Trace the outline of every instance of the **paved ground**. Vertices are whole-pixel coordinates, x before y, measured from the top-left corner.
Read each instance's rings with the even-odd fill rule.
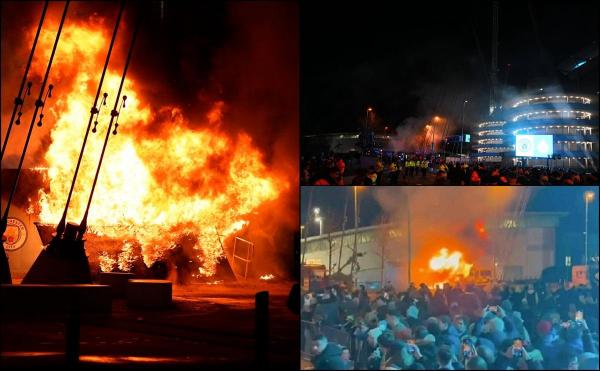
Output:
[[[270,291],[270,364],[279,369],[297,369],[299,365],[299,318],[286,307],[291,282],[273,282],[255,281],[243,283],[210,285],[204,284],[194,284],[186,286],[174,286],[173,293],[174,309],[162,311],[135,311],[128,309],[124,300],[114,300],[112,316],[108,321],[84,324],[81,328],[81,366],[85,368],[138,368],[142,369],[162,367],[168,369],[175,366],[193,368],[213,366],[241,367],[250,368],[255,359],[254,320],[254,296],[256,292],[266,290]],[[2,322],[0,345],[3,369],[61,366],[64,358],[64,325],[60,322],[10,320]]]

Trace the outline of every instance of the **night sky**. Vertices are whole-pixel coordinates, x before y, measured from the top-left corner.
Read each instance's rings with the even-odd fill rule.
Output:
[[[470,100],[465,113],[466,123],[478,120],[488,113],[492,6],[490,1],[467,2],[411,2],[410,6],[364,3],[340,4],[332,3],[302,3],[301,10],[301,111],[302,134],[356,130],[365,121],[365,111],[368,106],[374,107],[377,128],[400,126],[406,118],[442,115],[456,121],[460,119],[462,102],[466,97]],[[505,94],[513,94],[542,83],[547,84],[563,83],[556,69],[557,64],[598,40],[598,2],[563,1],[559,2],[502,2],[499,11],[499,40],[498,81],[507,87]],[[598,87],[596,80],[590,88],[592,95]],[[509,73],[506,64],[511,64]]]

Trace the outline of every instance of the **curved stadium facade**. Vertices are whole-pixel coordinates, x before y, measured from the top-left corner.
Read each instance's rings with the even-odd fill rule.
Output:
[[[553,167],[576,169],[598,168],[598,106],[592,97],[576,94],[543,94],[543,90],[537,93],[519,97],[487,121],[477,124],[475,152],[473,157],[484,162],[501,162],[507,165],[515,165],[520,159],[515,156],[515,136],[519,134],[526,134],[553,135],[554,158],[550,160]],[[527,158],[527,166],[547,166],[549,158]]]

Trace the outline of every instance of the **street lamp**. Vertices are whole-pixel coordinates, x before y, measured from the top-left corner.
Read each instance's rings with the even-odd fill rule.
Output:
[[[320,215],[320,209],[318,208],[314,208],[313,210],[315,217],[314,221],[319,223],[319,235],[322,235],[322,218]]]
[[[435,116],[432,123],[433,132],[432,135],[432,145],[431,149],[432,151],[432,155],[436,154],[435,153],[435,147],[434,149],[435,143],[435,123],[441,120],[440,119],[438,116]]]
[[[366,111],[366,117],[365,126],[368,127],[368,125],[369,113],[372,112],[373,109],[370,107],[368,107]]]
[[[585,265],[589,264],[588,263],[588,207],[589,203],[593,201],[595,193],[591,191],[588,191],[584,193],[584,197],[586,206],[585,223]]]
[[[305,233],[304,230],[306,226],[302,225],[301,226],[301,237],[300,235],[301,239],[304,231],[304,249],[303,247],[302,251],[302,265],[306,264],[305,263],[305,257],[307,245],[307,240],[306,231]]]
[[[323,218],[319,216],[318,216],[314,219],[316,220],[314,221],[319,223],[319,235],[322,235],[322,224]]]
[[[462,163],[463,142],[464,140],[464,114],[465,106],[468,102],[468,100],[464,100],[462,109],[461,120],[461,129],[460,148],[460,162]]]
[[[357,231],[359,222],[358,221],[359,212],[358,211],[358,193],[357,195],[358,187],[356,186],[353,187],[354,195],[354,242],[353,253],[352,257],[353,257],[351,265],[350,272],[351,276],[353,276],[357,255]]]

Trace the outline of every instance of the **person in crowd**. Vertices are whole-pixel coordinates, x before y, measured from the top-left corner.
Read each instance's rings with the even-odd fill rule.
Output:
[[[405,291],[395,291],[390,281],[377,293],[368,291],[363,284],[357,288],[330,281],[310,285],[303,297],[301,313],[303,321],[303,344],[309,344],[307,351],[312,351],[314,368],[325,367],[343,369],[451,369],[493,370],[526,369],[598,369],[598,303],[595,282],[582,286],[564,282],[548,284],[539,281],[524,285],[504,282],[479,287],[467,282],[447,283],[432,290],[428,285],[411,283]],[[339,344],[324,341],[322,335],[311,338],[314,334],[330,333]]]
[[[501,167],[496,164],[488,164],[479,162],[469,163],[459,163],[447,162],[442,159],[438,160],[411,154],[404,155],[402,162],[397,156],[381,156],[376,159],[372,168],[359,168],[350,165],[351,159],[346,163],[340,154],[322,152],[321,154],[309,157],[301,156],[301,184],[306,185],[341,185],[346,175],[353,177],[353,185],[386,185],[389,179],[390,184],[398,184],[399,174],[403,174],[402,184],[412,185],[419,184],[456,185],[598,185],[599,177],[598,170],[544,169],[517,166],[509,167]],[[367,177],[372,171],[376,176]],[[435,176],[427,176],[429,172]],[[333,173],[332,167],[338,173]]]
[[[324,335],[321,334],[314,336],[311,350],[314,355],[312,361],[315,370],[344,370],[346,366],[342,359],[342,348],[338,345],[333,343],[329,343],[327,338]]]

